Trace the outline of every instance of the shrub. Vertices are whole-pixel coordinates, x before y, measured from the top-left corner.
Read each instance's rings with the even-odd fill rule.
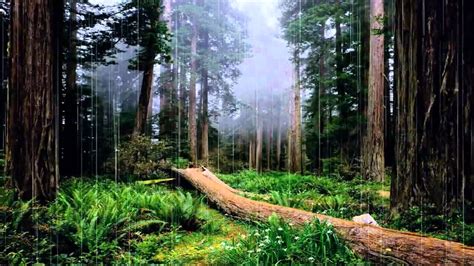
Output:
[[[119,150],[118,165],[121,176],[136,178],[142,178],[156,179],[164,176],[164,174],[159,170],[165,163],[165,159],[167,158],[171,148],[163,141],[156,141],[144,136],[138,136],[132,138],[127,142],[120,145]],[[108,162],[108,168],[113,168],[115,167],[113,159]]]

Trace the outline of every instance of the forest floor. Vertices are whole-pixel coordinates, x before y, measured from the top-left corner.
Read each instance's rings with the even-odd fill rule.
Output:
[[[205,198],[192,191],[186,191],[158,183],[149,185],[132,182],[118,184],[106,178],[96,179],[71,179],[63,182],[57,200],[46,207],[35,206],[30,202],[13,202],[11,190],[0,189],[0,263],[11,264],[42,262],[47,263],[125,263],[129,264],[150,263],[179,264],[235,264],[316,263],[345,263],[362,262],[338,238],[331,226],[315,221],[302,228],[296,228],[273,216],[266,224],[238,221],[211,208]],[[441,216],[426,215],[428,210],[411,209],[402,217],[394,218],[389,216],[389,179],[384,183],[372,183],[362,179],[344,180],[334,177],[301,176],[284,172],[270,172],[259,174],[252,171],[244,171],[234,174],[219,174],[222,180],[248,197],[258,200],[348,219],[364,213],[370,213],[379,224],[385,227],[417,232],[474,245],[474,226],[462,223],[460,219],[445,219]]]

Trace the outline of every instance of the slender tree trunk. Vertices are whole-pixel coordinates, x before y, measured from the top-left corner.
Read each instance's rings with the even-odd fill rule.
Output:
[[[262,155],[263,147],[263,122],[259,119],[257,122],[257,126],[256,147],[255,168],[257,172],[261,173],[263,169]]]
[[[272,167],[271,154],[272,142],[273,130],[273,126],[270,121],[270,123],[267,129],[267,139],[266,150],[266,154],[267,168],[266,166],[267,171],[270,171]],[[273,119],[272,116],[271,119]]]
[[[64,123],[62,127],[62,132],[61,142],[63,157],[61,163],[61,173],[65,176],[76,176],[80,174],[80,169],[79,169],[81,157],[79,130],[79,100],[77,88],[77,17],[76,19],[77,0],[70,0],[70,11],[69,25],[70,29],[68,39],[68,43],[66,69],[65,95],[64,104],[62,104],[62,108],[64,111]]]
[[[371,33],[370,38],[369,78],[367,128],[367,134],[364,146],[364,175],[367,179],[380,182],[384,180],[385,173],[384,154],[384,63],[384,40],[383,29],[384,9],[383,0],[371,0],[370,3],[370,29]]]
[[[146,131],[146,127],[149,116],[149,103],[152,95],[154,63],[154,56],[152,55],[148,58],[152,58],[150,60],[144,63],[144,70],[142,83],[140,93],[135,122],[135,128],[134,126],[133,136],[145,135]]]
[[[324,103],[322,106],[322,100],[325,96],[326,92],[326,88],[325,84],[326,74],[325,49],[324,45],[319,48],[321,49],[319,61],[319,79],[318,102],[318,140],[316,160],[315,165],[318,172],[322,173],[323,169],[322,160],[322,154],[323,156],[322,149],[323,145],[322,144],[322,139],[321,135],[324,133],[325,125],[325,117],[326,115],[324,111],[325,108]],[[320,38],[324,40],[325,30],[325,26],[323,25],[320,32]]]
[[[276,164],[277,162],[276,170],[281,170],[281,156],[282,134],[281,115],[281,108],[279,105],[278,114],[277,127],[276,146]]]
[[[255,144],[254,139],[252,134],[249,139],[249,170],[255,169]]]
[[[38,0],[34,1],[15,0],[11,1],[11,66],[8,125],[8,137],[7,158],[10,172],[20,199],[27,200],[35,198],[41,202],[53,200],[56,195],[59,177],[57,131],[59,125],[57,114],[57,99],[61,83],[61,29],[64,9],[63,2],[59,0]]]
[[[209,125],[208,102],[209,85],[208,84],[208,71],[207,66],[203,65],[202,74],[201,76],[202,80],[202,89],[201,93],[202,101],[201,127],[201,158],[206,166],[209,164],[209,150],[208,141]],[[203,34],[203,48],[206,52],[209,47],[209,36],[208,32],[204,31]]]
[[[5,126],[6,118],[7,90],[8,72],[8,44],[9,40],[8,31],[9,27],[8,18],[2,13],[0,13],[0,54],[1,58],[0,65],[0,128],[0,149],[5,149],[6,130]],[[1,169],[2,171],[5,169]]]
[[[179,141],[178,146],[180,149],[180,153],[182,152],[183,143],[183,139],[186,140],[188,139],[185,137],[183,138],[182,132],[186,129],[187,121],[187,108],[186,110],[187,104],[188,94],[187,90],[186,65],[182,64],[180,64],[179,69],[180,67],[179,74],[180,85],[179,88],[179,99],[178,104],[179,118],[178,131]],[[180,156],[182,156],[185,154],[180,154]]]
[[[474,103],[473,96],[472,77],[474,62],[471,51],[474,44],[473,38],[459,38],[463,34],[468,34],[468,28],[463,30],[461,26],[474,25],[473,13],[474,5],[473,1],[451,0],[413,1],[396,0],[396,49],[397,53],[396,80],[398,104],[397,119],[396,174],[393,179],[391,189],[391,207],[394,212],[404,210],[411,206],[421,204],[434,204],[440,213],[448,213],[455,208],[463,209],[467,217],[473,213],[472,205],[464,204],[472,199],[466,198],[474,189],[467,180],[472,179],[473,171],[470,165],[472,161],[472,143],[473,138],[472,125],[474,113],[472,107]]]
[[[299,49],[295,48],[294,56],[295,64],[295,81],[293,87],[293,101],[292,116],[291,133],[292,139],[290,147],[291,152],[290,161],[290,165],[289,170],[294,173],[298,172],[303,173],[302,162],[302,155],[301,151],[302,147],[301,128],[301,107],[300,84],[300,71],[299,66],[300,62],[299,55]]]
[[[196,91],[197,61],[196,63],[197,57],[197,27],[194,22],[192,28],[191,51],[191,67],[190,71],[191,73],[189,88],[189,98],[188,121],[188,138],[190,149],[190,157],[192,162],[197,166],[197,135],[196,112]]]

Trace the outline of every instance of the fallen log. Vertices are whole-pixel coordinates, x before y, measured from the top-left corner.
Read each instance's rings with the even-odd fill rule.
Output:
[[[273,213],[294,224],[301,225],[316,218],[330,223],[351,248],[362,257],[374,262],[393,262],[405,264],[427,264],[431,265],[442,264],[461,264],[474,265],[474,248],[463,245],[459,243],[427,237],[414,233],[397,231],[367,224],[363,224],[292,208],[280,206],[248,199],[239,195],[236,190],[226,184],[205,168],[189,168],[187,169],[172,169],[178,178],[182,178],[197,190],[206,195],[208,199],[224,212],[228,214],[245,220],[266,222]]]

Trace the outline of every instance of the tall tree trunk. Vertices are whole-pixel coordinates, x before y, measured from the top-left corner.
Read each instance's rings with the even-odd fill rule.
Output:
[[[368,99],[367,128],[367,134],[364,146],[364,175],[367,179],[380,182],[384,180],[385,173],[384,154],[384,63],[384,39],[383,30],[384,8],[383,0],[370,0],[370,29],[371,33],[370,38],[369,79]]]
[[[209,85],[208,82],[208,72],[207,65],[202,65],[202,76],[201,74],[202,82],[202,89],[201,93],[202,101],[201,127],[201,158],[206,166],[209,164],[209,150],[208,141],[209,125],[208,102]],[[203,41],[203,48],[206,52],[209,48],[209,35],[207,31],[204,31],[202,35]]]
[[[473,13],[474,5],[473,1],[451,0],[414,1],[396,0],[396,49],[397,53],[396,80],[398,104],[397,117],[396,175],[393,179],[391,189],[391,203],[392,211],[397,212],[419,203],[434,204],[441,213],[446,213],[456,207],[464,207],[466,215],[472,215],[473,211],[472,206],[463,205],[473,199],[467,197],[474,189],[468,181],[473,175],[473,169],[469,166],[472,161],[472,146],[473,136],[472,125],[474,113],[472,107],[474,103],[473,96],[472,75],[474,67],[474,62],[471,51],[474,46],[474,39],[458,37],[468,32],[467,27],[463,33],[461,25],[474,25]]]
[[[193,164],[197,165],[197,135],[196,112],[196,88],[197,64],[196,60],[197,54],[197,27],[194,22],[192,28],[191,51],[191,68],[190,70],[191,74],[189,88],[189,98],[188,121],[188,140],[190,148],[190,157]]]
[[[6,130],[5,126],[6,118],[7,90],[8,72],[8,46],[9,38],[8,33],[9,25],[7,16],[0,11],[0,54],[1,58],[0,65],[0,149],[5,150],[5,142]],[[5,169],[0,169],[2,171]]]
[[[263,148],[263,123],[264,122],[259,119],[258,118],[257,124],[256,139],[255,164],[255,168],[257,172],[261,173],[263,169],[262,154]]]
[[[282,134],[281,115],[281,106],[279,106],[278,112],[277,127],[276,146],[276,171],[281,170],[281,152],[282,138]],[[279,102],[281,102],[280,99]]]
[[[298,172],[303,173],[302,162],[302,155],[301,150],[302,146],[301,129],[301,107],[300,84],[300,68],[299,49],[295,47],[294,55],[293,57],[295,61],[295,69],[294,73],[295,78],[292,95],[293,99],[292,103],[293,103],[291,123],[291,139],[292,139],[290,147],[291,153],[289,160],[289,170],[294,173]]]
[[[137,136],[146,134],[146,128],[147,122],[149,118],[149,104],[152,94],[153,81],[154,61],[154,55],[150,55],[148,61],[144,63],[144,70],[139,99],[136,116],[135,123],[134,131],[133,132],[133,136]]]
[[[255,142],[253,136],[254,135],[250,135],[249,140],[249,170],[255,169]]]
[[[11,1],[11,67],[8,124],[8,147],[7,158],[10,172],[20,199],[27,200],[34,198],[41,202],[53,200],[56,195],[59,177],[57,131],[59,124],[57,113],[57,99],[61,82],[61,27],[63,20],[64,7],[62,0],[38,0],[34,1],[15,0]]]
[[[62,126],[62,137],[60,138],[63,157],[60,164],[60,170],[63,176],[78,176],[80,173],[80,165],[81,156],[79,130],[79,97],[77,89],[77,25],[78,27],[76,14],[77,12],[77,0],[70,0],[69,35],[67,41],[68,46],[67,51],[65,94],[64,104],[61,105],[64,113],[64,123]]]
[[[266,154],[267,168],[266,166],[267,171],[270,171],[272,167],[271,152],[272,144],[273,130],[273,126],[271,122],[270,122],[267,128],[267,139],[266,150]],[[271,119],[273,119],[272,116]]]
[[[321,103],[323,98],[325,97],[326,91],[325,81],[326,77],[326,67],[325,50],[322,50],[325,47],[321,46],[320,49],[321,49],[319,60],[319,79],[318,102],[318,139],[317,152],[315,166],[318,172],[322,173],[323,169],[322,160],[323,153],[322,152],[322,139],[321,135],[324,133],[325,125],[325,117],[326,115],[324,111],[325,107]],[[323,40],[325,35],[325,27],[324,24],[321,28],[320,35],[321,40]]]
[[[186,110],[188,94],[187,90],[186,65],[184,64],[180,64],[179,69],[179,81],[179,102],[178,100],[179,118],[178,131],[179,141],[178,146],[180,150],[180,154],[182,150],[183,139],[186,140],[187,138],[182,136],[182,131],[186,128],[187,122],[187,108]],[[183,154],[181,154],[179,155],[183,157]]]

